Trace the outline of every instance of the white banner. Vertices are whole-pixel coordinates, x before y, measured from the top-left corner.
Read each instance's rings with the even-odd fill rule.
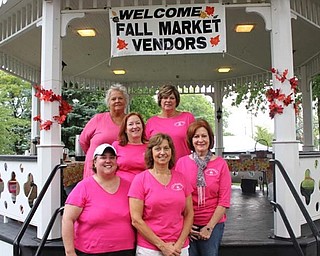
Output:
[[[111,8],[109,12],[111,37],[111,57],[134,55],[160,55],[173,54],[216,53],[226,51],[225,12],[225,7],[221,4],[212,3],[208,4],[179,5],[161,6],[123,7],[115,8]]]

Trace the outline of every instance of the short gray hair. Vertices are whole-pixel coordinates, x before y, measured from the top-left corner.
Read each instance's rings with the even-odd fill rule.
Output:
[[[121,84],[120,83],[116,83],[116,84],[111,85],[109,89],[107,90],[105,98],[105,102],[108,107],[109,107],[110,96],[113,91],[117,91],[121,92],[124,96],[126,103],[126,107],[129,102],[129,96],[127,92],[127,88]]]

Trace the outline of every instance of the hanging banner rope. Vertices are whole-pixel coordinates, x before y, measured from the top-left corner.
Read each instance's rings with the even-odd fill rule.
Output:
[[[109,10],[111,38],[111,57],[134,55],[155,55],[178,54],[221,53],[226,51],[225,12],[225,7],[221,4],[211,4],[178,5],[160,6],[126,7],[112,8]]]

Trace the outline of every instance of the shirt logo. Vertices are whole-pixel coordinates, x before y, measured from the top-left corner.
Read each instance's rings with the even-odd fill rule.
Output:
[[[213,168],[209,168],[211,169],[206,169],[205,171],[205,175],[210,176],[217,176],[219,172],[219,171]]]
[[[183,190],[184,187],[183,186],[181,183],[174,183],[173,185],[172,183],[171,189],[176,191],[180,191]]]
[[[185,121],[179,121],[175,123],[174,126],[181,127],[181,126],[185,126]]]

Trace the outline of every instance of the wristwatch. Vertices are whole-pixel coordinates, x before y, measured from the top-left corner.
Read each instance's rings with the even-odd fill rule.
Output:
[[[208,231],[212,231],[213,229],[214,228],[206,227],[207,232]]]

